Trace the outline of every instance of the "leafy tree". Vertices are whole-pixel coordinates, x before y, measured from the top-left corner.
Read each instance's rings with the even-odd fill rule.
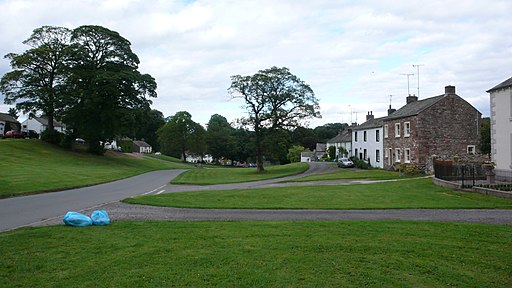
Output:
[[[298,127],[293,130],[291,137],[292,137],[292,140],[291,140],[294,145],[297,145],[302,146],[312,151],[312,150],[316,149],[316,145],[319,141],[317,136],[313,129],[309,128],[302,127]]]
[[[341,129],[342,131],[345,127],[346,129],[347,124],[337,123],[329,123],[314,128],[314,131],[317,136],[318,142],[321,143],[325,143],[329,140],[333,138],[338,134]]]
[[[329,146],[327,151],[329,159],[330,160],[332,161],[333,160],[336,158],[336,147],[334,146]]]
[[[265,160],[269,161],[273,163],[278,163],[283,164],[290,163],[287,157],[288,149],[290,146],[291,140],[290,131],[283,129],[277,129],[272,131],[265,129],[264,133],[263,148]]]
[[[54,118],[59,115],[62,108],[62,101],[65,85],[69,71],[69,63],[71,55],[71,51],[69,47],[70,35],[70,30],[62,27],[43,26],[34,30],[31,36],[22,43],[32,47],[21,54],[10,53],[4,56],[10,61],[13,71],[7,73],[0,79],[0,90],[5,96],[4,102],[7,104],[12,104],[16,103],[16,108],[25,113],[40,111],[48,117],[48,129],[50,133],[54,131]]]
[[[206,141],[208,149],[208,153],[211,155],[215,162],[222,158],[232,158],[236,149],[236,139],[234,135],[234,129],[227,120],[226,118],[218,114],[211,115],[211,117],[207,125],[206,137]]]
[[[18,118],[17,110],[14,108],[9,108],[8,113],[8,114],[16,119]]]
[[[305,152],[309,150],[308,149],[302,146],[298,145],[295,145],[288,149],[288,152],[287,157],[289,161],[293,163],[296,162],[300,162],[301,158],[301,152]]]
[[[487,118],[483,118],[481,122],[480,137],[479,149],[482,154],[490,154],[491,152],[491,136],[490,117],[485,117]]]
[[[248,117],[243,119],[244,123],[254,129],[255,137],[257,172],[264,172],[263,161],[263,141],[265,136],[264,128],[271,132],[280,128],[293,128],[299,126],[304,121],[312,117],[320,117],[318,101],[309,85],[291,73],[288,68],[271,67],[265,70],[261,70],[256,74],[249,76],[245,76],[237,75],[231,76],[231,85],[229,91],[233,98],[242,98],[245,103],[245,107]]]
[[[121,120],[127,109],[147,109],[151,101],[145,97],[156,97],[156,83],[153,77],[147,74],[141,74],[138,70],[139,59],[136,54],[132,52],[129,41],[121,36],[116,32],[100,26],[91,26],[87,25],[78,27],[72,31],[71,42],[75,58],[68,83],[68,89],[66,120],[73,128],[77,130],[89,144],[89,152],[102,153],[100,142],[113,137],[121,131],[122,124]]]
[[[253,162],[254,158],[254,151],[256,150],[254,140],[254,132],[241,127],[234,130],[234,134],[236,145],[232,155],[229,157],[233,160],[243,162]]]
[[[180,111],[170,118],[168,122],[157,131],[158,139],[161,148],[161,152],[167,155],[180,158],[185,162],[187,152],[193,154],[202,156],[206,150],[205,131],[201,125],[193,121],[191,115],[185,111]]]

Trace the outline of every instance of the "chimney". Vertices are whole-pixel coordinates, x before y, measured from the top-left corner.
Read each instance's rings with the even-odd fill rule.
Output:
[[[369,111],[367,115],[366,116],[366,121],[373,119],[374,119],[374,116],[372,111]]]
[[[445,86],[445,95],[453,94],[457,94],[455,93],[456,89],[455,91],[455,86],[451,86],[451,85],[449,86]]]
[[[388,114],[388,116],[395,112],[396,110],[397,109],[393,109],[392,110],[391,105],[389,105]]]
[[[414,95],[410,95],[406,97],[406,104],[412,103],[418,101],[418,97]]]

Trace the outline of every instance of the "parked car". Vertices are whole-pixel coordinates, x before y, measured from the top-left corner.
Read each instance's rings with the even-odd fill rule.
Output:
[[[346,158],[340,158],[337,164],[338,167],[343,168],[354,167],[354,164],[350,159]]]
[[[25,135],[21,133],[17,132],[13,130],[5,132],[4,137],[5,138],[25,138]]]

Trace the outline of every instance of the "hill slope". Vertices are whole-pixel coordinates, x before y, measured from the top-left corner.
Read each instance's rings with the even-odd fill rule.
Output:
[[[192,166],[179,163],[149,159],[138,159],[121,154],[114,157],[112,155],[100,156],[66,150],[37,140],[16,139],[0,140],[0,198],[8,197],[23,194],[37,193],[47,191],[54,191],[90,185],[116,180],[155,170],[170,169],[186,169]]]

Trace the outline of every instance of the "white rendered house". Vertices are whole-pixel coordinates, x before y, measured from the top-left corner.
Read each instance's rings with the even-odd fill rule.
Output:
[[[512,181],[512,78],[510,78],[487,91],[490,95],[491,127],[491,161],[495,163],[496,180],[503,180]]]
[[[21,128],[22,132],[25,132],[34,131],[39,134],[40,134],[48,128],[48,117],[44,116],[39,117],[32,115],[31,116],[21,123]],[[55,120],[53,122],[54,126],[54,130],[59,132],[64,133],[66,128],[65,125]]]
[[[379,168],[384,168],[384,159],[383,155],[384,151],[383,146],[383,125],[382,118],[375,119],[373,115],[370,111],[366,118],[367,121],[353,128],[352,133],[352,145],[353,155],[362,160],[369,162],[372,167]]]

